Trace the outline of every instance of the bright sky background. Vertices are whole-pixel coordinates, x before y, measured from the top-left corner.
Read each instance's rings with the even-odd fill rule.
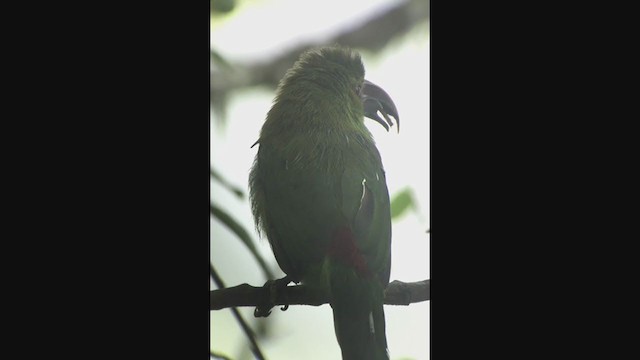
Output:
[[[429,235],[425,233],[429,226],[429,25],[425,24],[417,27],[410,33],[393,41],[378,54],[362,53],[367,79],[380,86],[390,94],[398,109],[401,121],[400,134],[393,129],[388,133],[376,122],[365,120],[377,143],[385,168],[390,196],[407,187],[413,189],[419,211],[410,212],[393,222],[391,280],[416,281],[429,279]],[[397,1],[381,0],[322,1],[270,0],[241,0],[232,14],[212,21],[211,45],[232,63],[266,59],[301,42],[321,40],[347,26],[354,24]],[[211,114],[211,160],[216,169],[233,184],[248,193],[248,174],[258,147],[249,148],[256,140],[274,96],[274,91],[260,88],[251,88],[237,93],[229,99],[226,127],[221,127]],[[259,341],[267,359],[340,359],[340,351],[335,337],[330,305],[317,306],[291,306],[285,313],[275,308],[267,320],[253,318],[253,308],[239,308],[245,318],[254,328],[257,321],[270,321],[271,327],[268,338]],[[404,306],[385,306],[387,339],[392,360],[409,359],[428,359],[429,339],[429,301]],[[216,220],[211,218],[211,260],[228,287],[244,283],[260,287],[265,281],[258,266],[245,247],[235,236]],[[237,359],[248,347],[246,338],[228,310],[211,311],[211,349]],[[225,209],[252,234],[260,251],[279,276],[283,275],[279,269],[266,239],[258,239],[247,199],[241,201],[212,180],[211,193],[213,201]]]

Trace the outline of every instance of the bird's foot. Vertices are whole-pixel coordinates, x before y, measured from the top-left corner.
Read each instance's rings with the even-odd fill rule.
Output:
[[[269,280],[264,284],[263,288],[268,288],[269,294],[269,302],[265,304],[257,306],[254,311],[254,317],[266,317],[270,315],[272,309],[275,305],[275,303],[278,297],[278,292],[285,288],[292,280],[288,275],[280,279],[273,280]],[[282,311],[286,311],[289,305],[285,304],[281,309]]]

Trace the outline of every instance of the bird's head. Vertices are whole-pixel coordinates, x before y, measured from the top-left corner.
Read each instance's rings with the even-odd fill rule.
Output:
[[[355,109],[357,113],[374,120],[383,126],[388,132],[393,123],[390,117],[395,118],[399,130],[399,116],[395,105],[391,98],[383,89],[364,78],[365,73],[362,61],[358,52],[344,47],[333,46],[309,50],[302,54],[299,59],[287,73],[280,86],[281,92],[288,88],[293,93],[289,93],[288,97],[295,96],[300,99],[309,99],[305,93],[315,94],[324,99],[330,104],[348,104],[350,109]],[[295,83],[304,85],[296,86]]]

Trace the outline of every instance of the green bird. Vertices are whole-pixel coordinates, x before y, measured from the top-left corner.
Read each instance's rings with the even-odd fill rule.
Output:
[[[389,359],[387,347],[383,306],[384,290],[389,282],[391,255],[391,224],[389,196],[382,162],[371,133],[364,124],[365,115],[388,129],[394,125],[389,116],[394,116],[399,127],[398,111],[385,90],[364,79],[365,71],[360,55],[356,51],[340,47],[325,47],[305,52],[281,80],[276,96],[256,143],[259,147],[250,175],[250,195],[253,213],[258,231],[266,234],[278,264],[290,280],[329,295],[336,335],[344,360],[365,360]]]

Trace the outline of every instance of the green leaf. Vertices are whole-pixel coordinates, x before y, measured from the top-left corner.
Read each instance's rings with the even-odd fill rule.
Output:
[[[210,0],[210,11],[213,13],[225,13],[229,12],[234,9],[236,4],[234,0]]]
[[[415,209],[415,202],[412,190],[409,187],[395,194],[391,202],[391,218],[394,219],[404,214],[407,210],[411,209]]]

